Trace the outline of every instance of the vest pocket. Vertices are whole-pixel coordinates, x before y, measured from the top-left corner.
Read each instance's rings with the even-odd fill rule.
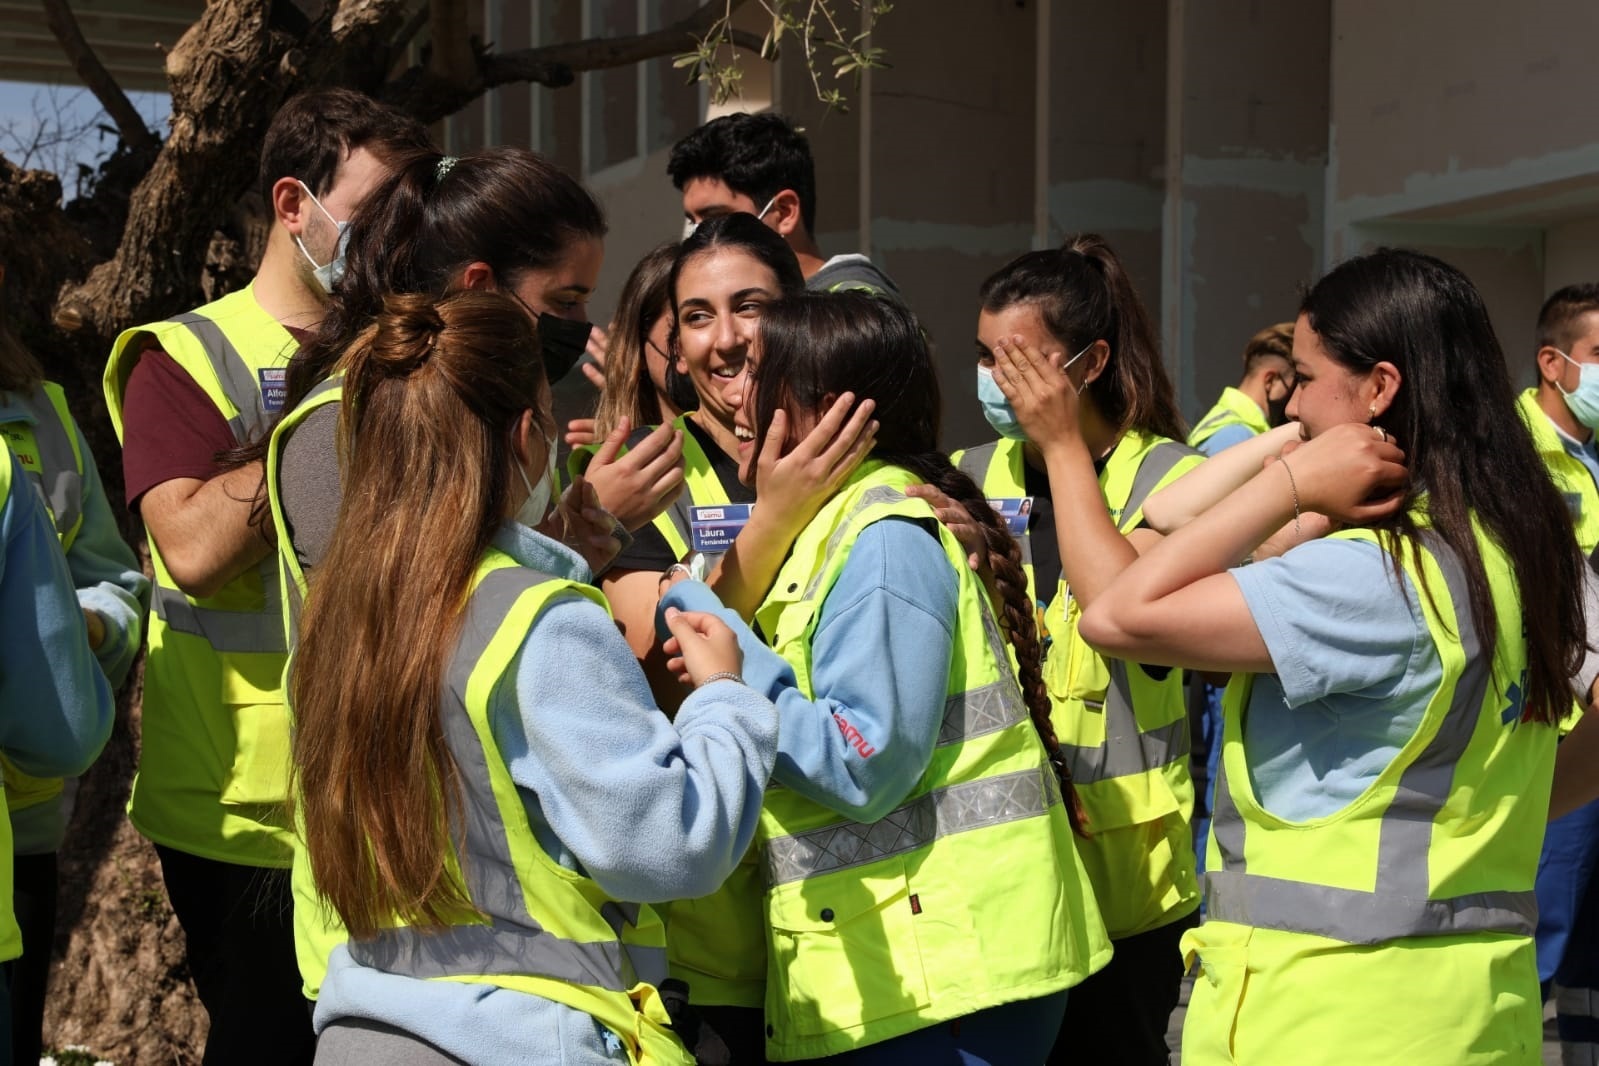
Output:
[[[768,896],[770,951],[766,1009],[777,1046],[782,1047],[785,1035],[809,1037],[867,1026],[874,1021],[925,1008],[930,1001],[915,924],[917,903],[908,883],[902,858],[889,858],[858,869],[775,886]]]
[[[290,759],[289,719],[281,690],[282,655],[271,654],[232,653],[221,656],[221,700],[234,728],[235,745],[232,762],[224,775],[220,798],[224,805],[265,805],[282,803],[287,800]]]

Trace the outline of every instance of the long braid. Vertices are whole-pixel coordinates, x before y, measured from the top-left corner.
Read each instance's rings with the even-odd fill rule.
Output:
[[[1016,657],[1017,678],[1032,721],[1059,780],[1069,819],[1075,832],[1086,837],[1088,820],[1052,723],[1051,702],[1042,674],[1042,651],[1038,635],[1034,603],[1028,589],[1020,547],[975,482],[939,452],[912,456],[877,456],[908,469],[961,505],[982,530],[987,554],[987,568],[993,579],[989,590]]]

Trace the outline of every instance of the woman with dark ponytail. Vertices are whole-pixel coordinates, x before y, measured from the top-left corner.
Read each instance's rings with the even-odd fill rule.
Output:
[[[547,448],[556,428],[534,323],[517,303],[495,293],[462,292],[445,298],[392,297],[345,354],[341,436],[348,444],[345,492],[325,562],[310,590],[287,685],[296,720],[293,753],[295,794],[314,896],[348,928],[348,940],[333,951],[317,1005],[318,1063],[505,1066],[544,1062],[689,1066],[693,1061],[671,1030],[657,987],[665,976],[664,935],[650,902],[711,892],[750,844],[775,749],[777,718],[772,703],[737,681],[742,659],[734,634],[713,617],[682,612],[668,619],[695,686],[673,723],[660,713],[580,554],[532,529],[554,490]]]
[[[955,455],[955,461],[1020,528],[1030,597],[1047,636],[1043,671],[1055,726],[1086,810],[1089,836],[1080,846],[1116,951],[1110,965],[1074,991],[1051,1063],[1089,1061],[1116,1066],[1165,1066],[1167,1019],[1177,1003],[1183,969],[1177,948],[1181,935],[1196,922],[1199,894],[1190,826],[1193,801],[1182,673],[1104,658],[1085,646],[1075,632],[1080,614],[1155,536],[1142,526],[1142,500],[1201,461],[1181,440],[1185,434],[1147,313],[1114,251],[1100,237],[1083,234],[1058,249],[1026,253],[983,282],[978,327],[978,392],[986,417],[1002,439]]]
[[[765,1011],[768,1057],[780,1061],[829,1058],[848,1063],[1040,1062],[1056,1036],[1069,988],[1106,963],[1109,945],[1074,841],[1070,776],[1057,767],[1032,613],[1017,546],[974,484],[937,451],[940,399],[928,345],[915,317],[898,305],[856,294],[799,294],[768,305],[747,364],[753,381],[738,412],[744,477],[763,499],[778,462],[842,401],[875,402],[876,443],[866,462],[804,515],[756,513],[710,579],[740,602],[756,604],[750,618],[761,637],[727,611],[745,652],[746,681],[778,704],[783,722],[773,788],[767,794],[756,844],[768,888],[763,898],[768,957]],[[993,590],[967,566],[968,551],[907,488],[926,482],[963,503],[982,528]],[[666,592],[663,607],[714,610],[718,603],[705,586],[684,580]],[[1013,671],[1004,633],[1015,649],[1021,681]],[[747,536],[759,516],[763,533]]]
[[[1107,653],[1167,665],[1235,672],[1224,702],[1224,740],[1206,868],[1206,920],[1182,945],[1200,967],[1183,1032],[1183,1065],[1397,1063],[1431,1066],[1540,1062],[1542,1014],[1534,939],[1534,882],[1548,808],[1558,722],[1572,705],[1569,683],[1586,642],[1582,600],[1584,562],[1565,506],[1517,409],[1503,355],[1481,297],[1461,272],[1423,253],[1385,249],[1341,263],[1307,292],[1295,327],[1292,356],[1298,385],[1286,413],[1303,428],[1304,442],[1238,478],[1214,502],[1127,568],[1082,619],[1082,635]],[[1320,531],[1335,530],[1262,560],[1260,544],[1283,527]]]

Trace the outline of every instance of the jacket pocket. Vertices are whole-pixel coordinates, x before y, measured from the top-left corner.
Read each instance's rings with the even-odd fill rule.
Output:
[[[221,684],[223,709],[231,718],[235,740],[233,757],[223,779],[220,800],[225,805],[266,805],[286,802],[290,764],[290,720],[281,692],[282,656],[236,653],[222,655]]]

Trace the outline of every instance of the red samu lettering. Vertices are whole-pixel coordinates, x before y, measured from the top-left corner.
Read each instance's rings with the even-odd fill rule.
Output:
[[[835,712],[833,716],[846,742],[856,750],[862,758],[869,758],[877,752],[875,746],[869,744],[856,727],[850,723],[841,715]]]

